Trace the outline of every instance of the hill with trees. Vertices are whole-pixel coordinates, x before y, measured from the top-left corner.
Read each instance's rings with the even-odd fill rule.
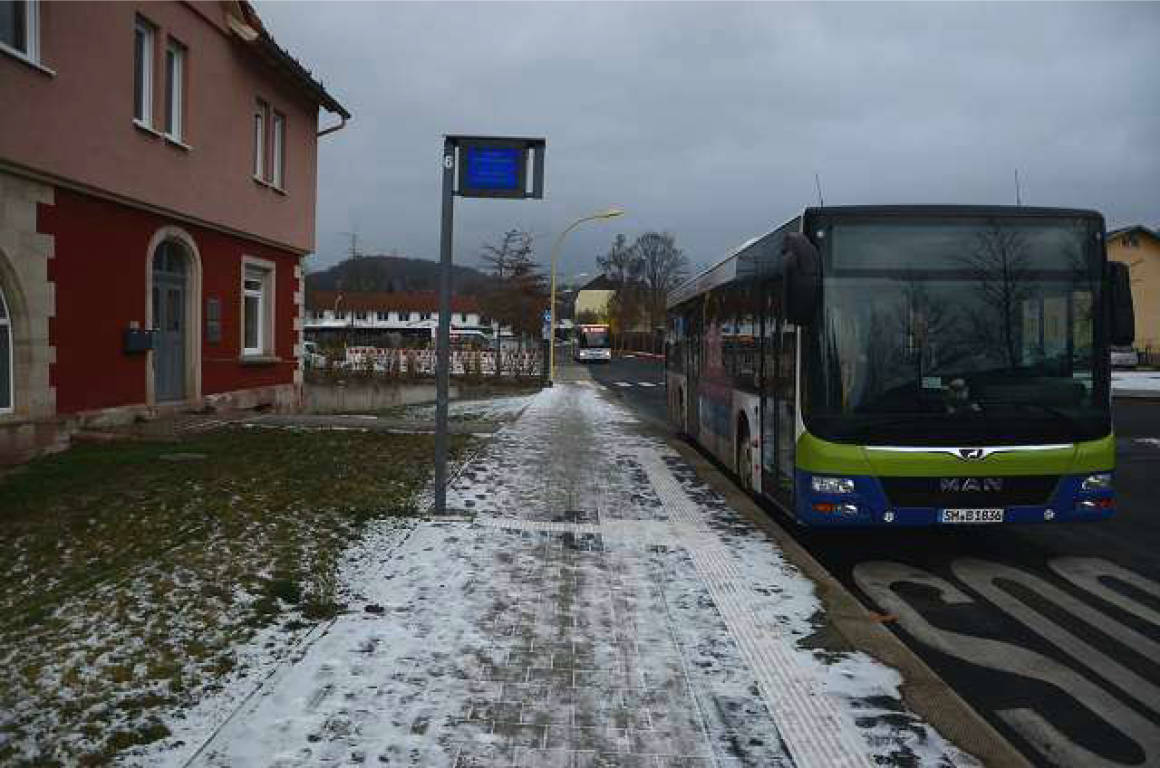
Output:
[[[437,291],[439,287],[439,262],[398,256],[379,255],[371,256],[367,255],[348,259],[324,270],[309,273],[306,278],[307,289],[321,291],[384,292]],[[462,295],[478,295],[486,291],[491,281],[490,277],[479,270],[467,266],[453,265],[453,292]]]

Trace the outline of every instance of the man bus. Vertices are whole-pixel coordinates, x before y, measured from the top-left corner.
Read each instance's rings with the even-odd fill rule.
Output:
[[[582,324],[576,326],[573,342],[573,357],[578,362],[587,362],[600,361],[607,362],[611,360],[611,342],[610,327],[605,324]]]
[[[675,288],[668,302],[666,374],[670,418],[678,429],[734,471],[744,489],[768,499],[802,525],[948,525],[1105,519],[1114,513],[1113,476],[1115,446],[1110,417],[1110,344],[1130,344],[1134,327],[1126,266],[1106,260],[1103,216],[1093,211],[1015,207],[870,206],[810,208],[784,225],[739,247],[718,264]]]

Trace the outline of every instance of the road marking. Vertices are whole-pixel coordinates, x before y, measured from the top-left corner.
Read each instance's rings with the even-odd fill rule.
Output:
[[[636,384],[641,387],[651,388],[657,386],[657,385],[651,382],[647,382],[641,381]]]
[[[1069,667],[1036,652],[1008,642],[942,629],[929,623],[894,587],[905,582],[935,590],[944,605],[967,605],[977,602],[947,581],[916,567],[894,562],[874,561],[857,564],[853,580],[880,608],[899,617],[901,627],[921,643],[969,663],[1049,683],[1135,742],[1144,753],[1144,765],[1160,757],[1160,727],[1123,703],[1119,698]],[[997,584],[1014,582],[1022,593],[1028,592],[1116,639],[1149,659],[1157,644],[1033,575],[1010,566],[968,558],[954,561],[950,567],[955,576],[1008,614],[1128,695],[1143,701],[1151,709],[1160,711],[1160,700],[1153,686],[1070,633]],[[1048,761],[1059,765],[1122,766],[1077,744],[1034,709],[1021,707],[996,710],[995,714],[1029,741]],[[1095,578],[1094,573],[1129,575],[1132,580],[1149,581],[1105,561],[1098,566],[1087,560],[1079,568],[1072,558],[1051,562],[1054,571],[1081,587]],[[1140,692],[1150,694],[1146,702]]]
[[[617,386],[626,388],[634,386],[633,385],[633,384],[629,382],[621,381],[616,383]]]
[[[1049,561],[1048,566],[1058,575],[1080,588],[1133,615],[1160,626],[1160,612],[1109,588],[1099,579],[1111,578],[1124,583],[1156,598],[1160,598],[1160,584],[1108,561],[1098,558],[1064,557]]]

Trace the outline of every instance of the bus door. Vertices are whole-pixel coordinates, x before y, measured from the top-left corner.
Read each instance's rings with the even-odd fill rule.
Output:
[[[685,317],[687,332],[687,359],[685,392],[686,402],[685,412],[686,416],[685,432],[694,439],[699,436],[700,419],[699,414],[699,398],[698,394],[703,356],[703,325],[702,302],[698,300]]]
[[[793,472],[794,461],[797,340],[796,327],[788,324],[782,316],[782,286],[775,282],[765,286],[762,316],[761,414],[762,490],[792,510]]]

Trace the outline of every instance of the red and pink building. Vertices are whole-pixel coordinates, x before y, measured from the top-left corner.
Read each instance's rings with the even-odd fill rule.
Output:
[[[300,399],[303,286],[301,260],[314,249],[317,139],[345,123],[350,114],[267,33],[248,2],[50,2],[0,0],[0,462],[18,460],[65,442],[73,430],[203,406],[294,406]],[[331,128],[319,129],[320,108],[336,115]]]

